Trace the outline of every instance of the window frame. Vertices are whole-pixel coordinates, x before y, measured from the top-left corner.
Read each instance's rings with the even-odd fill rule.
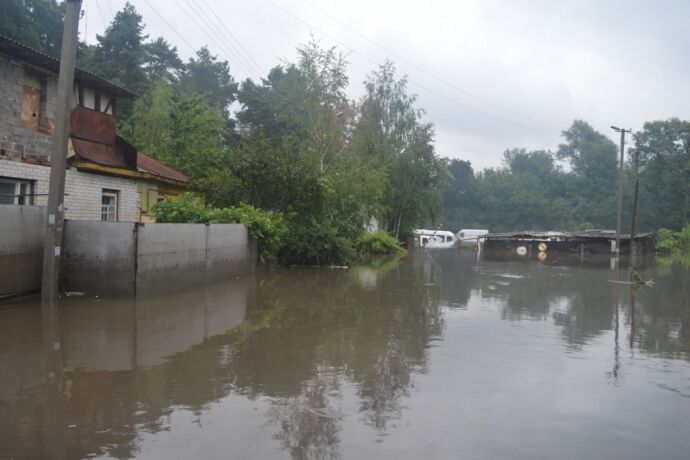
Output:
[[[110,189],[102,189],[101,200],[101,221],[106,222],[115,222],[119,221],[119,191]],[[112,198],[114,202],[113,204],[104,204],[103,201],[105,197]]]
[[[0,183],[7,183],[14,184],[14,194],[12,197],[13,203],[4,203],[2,204],[21,205],[34,205],[35,187],[35,181],[31,180],[7,177],[2,176],[0,179]],[[24,193],[22,193],[22,188],[25,187]],[[28,189],[28,193],[26,193],[26,189]]]

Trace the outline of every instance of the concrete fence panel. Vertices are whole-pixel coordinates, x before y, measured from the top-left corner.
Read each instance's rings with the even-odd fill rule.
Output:
[[[76,221],[68,220],[65,225],[63,244],[64,250],[62,273],[63,288],[67,291],[76,291],[102,295],[135,295],[135,256],[136,244],[135,223],[104,222],[96,221]]]
[[[206,283],[206,226],[202,224],[147,224],[139,226],[138,235],[136,289],[136,295],[145,295],[166,292]]]
[[[0,296],[5,295],[40,290],[43,252],[43,239],[47,225],[45,207],[31,206],[0,205],[0,258]]]
[[[129,222],[111,222],[67,220],[63,232],[62,289],[100,295],[118,295],[139,296],[167,292],[215,281],[225,280],[256,269],[256,242],[249,238],[246,226],[238,224],[145,224]],[[45,207],[0,205],[0,278],[0,296],[40,290],[44,235],[47,227]]]
[[[239,224],[209,224],[207,228],[207,246],[206,263],[207,281],[213,281],[227,279],[233,276],[250,271],[252,267],[252,252],[251,243],[246,226]]]

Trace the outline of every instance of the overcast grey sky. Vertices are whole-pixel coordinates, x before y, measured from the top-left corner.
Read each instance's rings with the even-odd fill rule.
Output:
[[[576,118],[585,119],[597,129],[616,139],[610,124],[639,130],[644,121],[673,117],[690,118],[690,2],[682,0],[630,1],[483,0],[437,1],[401,0],[133,0],[151,38],[162,36],[176,46],[185,60],[204,44],[223,59],[228,60],[235,80],[264,75],[282,60],[293,61],[295,46],[308,40],[311,33],[326,46],[337,45],[350,60],[350,96],[358,99],[363,93],[363,81],[368,73],[387,58],[395,62],[400,73],[409,75],[410,91],[418,95],[418,105],[426,110],[426,120],[436,125],[436,148],[440,155],[470,160],[475,168],[499,166],[505,148],[555,149],[560,141],[560,132]],[[85,17],[79,28],[91,43],[126,0],[84,0]],[[253,56],[243,58],[237,41]],[[195,4],[200,16],[190,13]]]

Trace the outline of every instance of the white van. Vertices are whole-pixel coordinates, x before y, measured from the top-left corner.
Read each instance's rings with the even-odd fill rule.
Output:
[[[431,230],[419,229],[414,231],[416,245],[423,248],[451,248],[455,246],[458,240],[456,236],[451,231],[437,230]]]
[[[481,245],[484,241],[481,237],[488,234],[490,230],[482,229],[462,229],[456,234],[460,246],[476,246],[478,241]]]

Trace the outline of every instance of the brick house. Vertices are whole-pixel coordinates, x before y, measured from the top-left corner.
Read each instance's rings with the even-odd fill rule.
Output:
[[[134,98],[134,93],[81,69],[76,69],[65,190],[66,219],[129,221],[152,221],[148,213],[150,206],[165,197],[173,197],[189,188],[189,178],[182,173],[141,152],[116,134],[116,111],[118,98]],[[50,168],[50,157],[57,88],[59,61],[0,34],[0,204],[31,205],[46,205]]]

